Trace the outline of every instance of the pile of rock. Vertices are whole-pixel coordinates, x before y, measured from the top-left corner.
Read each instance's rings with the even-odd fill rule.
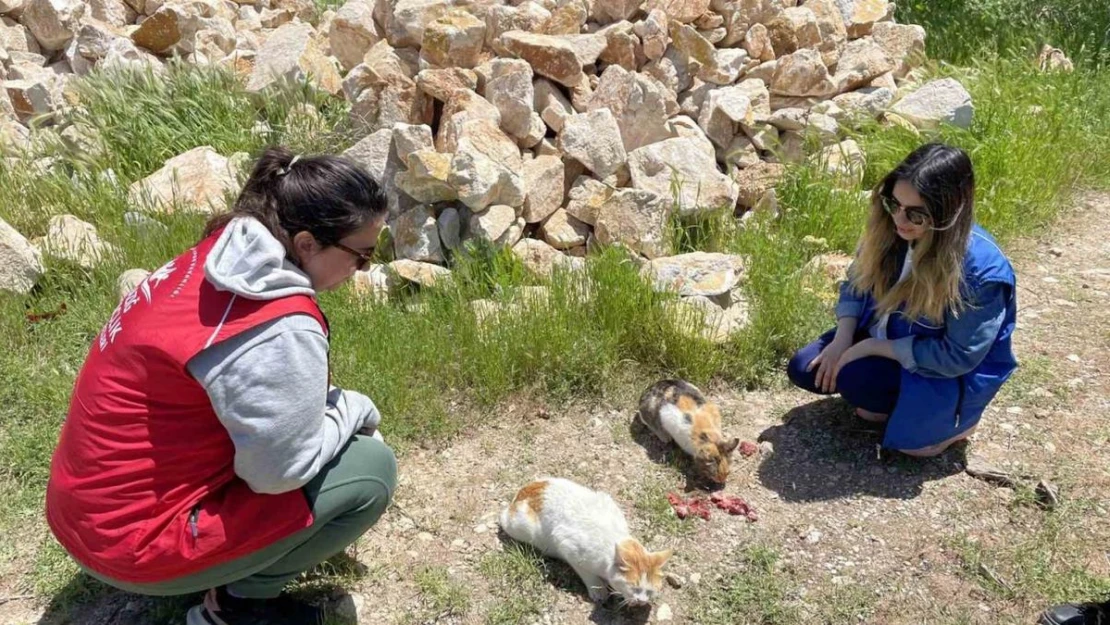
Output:
[[[850,181],[861,175],[863,155],[841,130],[859,121],[885,118],[922,127],[942,121],[969,123],[971,97],[953,80],[920,85],[912,76],[924,55],[925,30],[893,22],[893,5],[886,0],[354,0],[318,15],[313,0],[0,0],[0,140],[23,141],[31,118],[46,120],[68,105],[66,82],[97,67],[148,66],[158,71],[169,57],[226,67],[242,76],[249,91],[264,93],[278,82],[304,80],[350,103],[349,126],[361,138],[348,152],[387,190],[395,257],[404,264],[391,273],[426,282],[442,272],[414,263],[443,265],[462,241],[479,238],[514,249],[529,265],[546,274],[557,266],[578,267],[590,246],[618,244],[649,260],[668,255],[666,231],[673,214],[691,218],[722,209],[740,212],[774,204],[773,189],[787,162],[813,157]],[[245,157],[197,147],[131,187],[131,200],[145,209],[213,211],[225,207]],[[381,286],[383,278],[363,276],[362,283]]]

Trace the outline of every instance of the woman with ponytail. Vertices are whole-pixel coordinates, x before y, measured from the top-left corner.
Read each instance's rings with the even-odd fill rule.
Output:
[[[53,460],[47,494],[47,518],[55,536],[88,574],[114,587],[151,596],[205,592],[203,602],[187,612],[187,625],[316,624],[324,619],[319,609],[282,594],[283,587],[300,574],[346,548],[375,523],[387,506],[396,484],[396,460],[377,432],[380,415],[369,397],[330,385],[327,323],[315,294],[339,286],[369,261],[385,218],[386,200],[377,184],[359,166],[336,156],[299,157],[280,147],[265,150],[230,213],[212,219],[199,243],[159,269],[123,299],[94,343],[79,375]]]
[[[974,223],[974,178],[971,160],[963,150],[939,144],[927,144],[914,151],[879,184],[872,194],[870,217],[847,281],[841,287],[837,327],[796,353],[787,370],[793,384],[819,394],[840,393],[864,420],[886,424],[883,446],[915,456],[934,456],[973,433],[985,408],[1017,365],[1010,346],[1016,318],[1015,275],[1009,261],[989,234]]]

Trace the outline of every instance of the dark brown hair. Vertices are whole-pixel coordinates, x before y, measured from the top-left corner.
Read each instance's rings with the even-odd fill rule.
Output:
[[[379,186],[363,168],[344,157],[331,155],[297,157],[286,147],[271,146],[262,153],[230,212],[215,216],[206,225],[203,236],[208,237],[236,217],[251,217],[262,223],[288,250],[292,251],[292,239],[298,232],[307,231],[322,245],[331,245],[386,213],[386,199]]]

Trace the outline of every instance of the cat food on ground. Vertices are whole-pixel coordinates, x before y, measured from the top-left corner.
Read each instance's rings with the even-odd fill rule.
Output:
[[[667,498],[679,519],[685,519],[691,516],[698,516],[704,520],[708,520],[710,515],[710,509],[705,499],[696,497],[688,499],[684,499],[673,493],[668,493]]]
[[[731,515],[738,516],[745,516],[749,521],[754,522],[758,520],[758,515],[752,507],[740,497],[726,495],[719,493],[714,493],[710,498],[711,502],[720,509],[727,512]]]
[[[748,441],[744,441],[740,443],[739,450],[742,456],[747,457],[751,457],[759,452],[759,447],[755,443]]]

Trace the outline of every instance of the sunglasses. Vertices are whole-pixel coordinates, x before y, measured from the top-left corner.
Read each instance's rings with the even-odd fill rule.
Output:
[[[364,269],[372,261],[374,249],[372,248],[367,252],[361,252],[337,242],[332,245],[360,259],[356,268],[360,271]]]
[[[885,194],[882,198],[882,204],[885,211],[893,217],[901,210],[903,211],[907,220],[912,224],[916,226],[923,226],[932,220],[929,212],[925,207],[919,206],[906,206],[901,204],[893,197]]]

